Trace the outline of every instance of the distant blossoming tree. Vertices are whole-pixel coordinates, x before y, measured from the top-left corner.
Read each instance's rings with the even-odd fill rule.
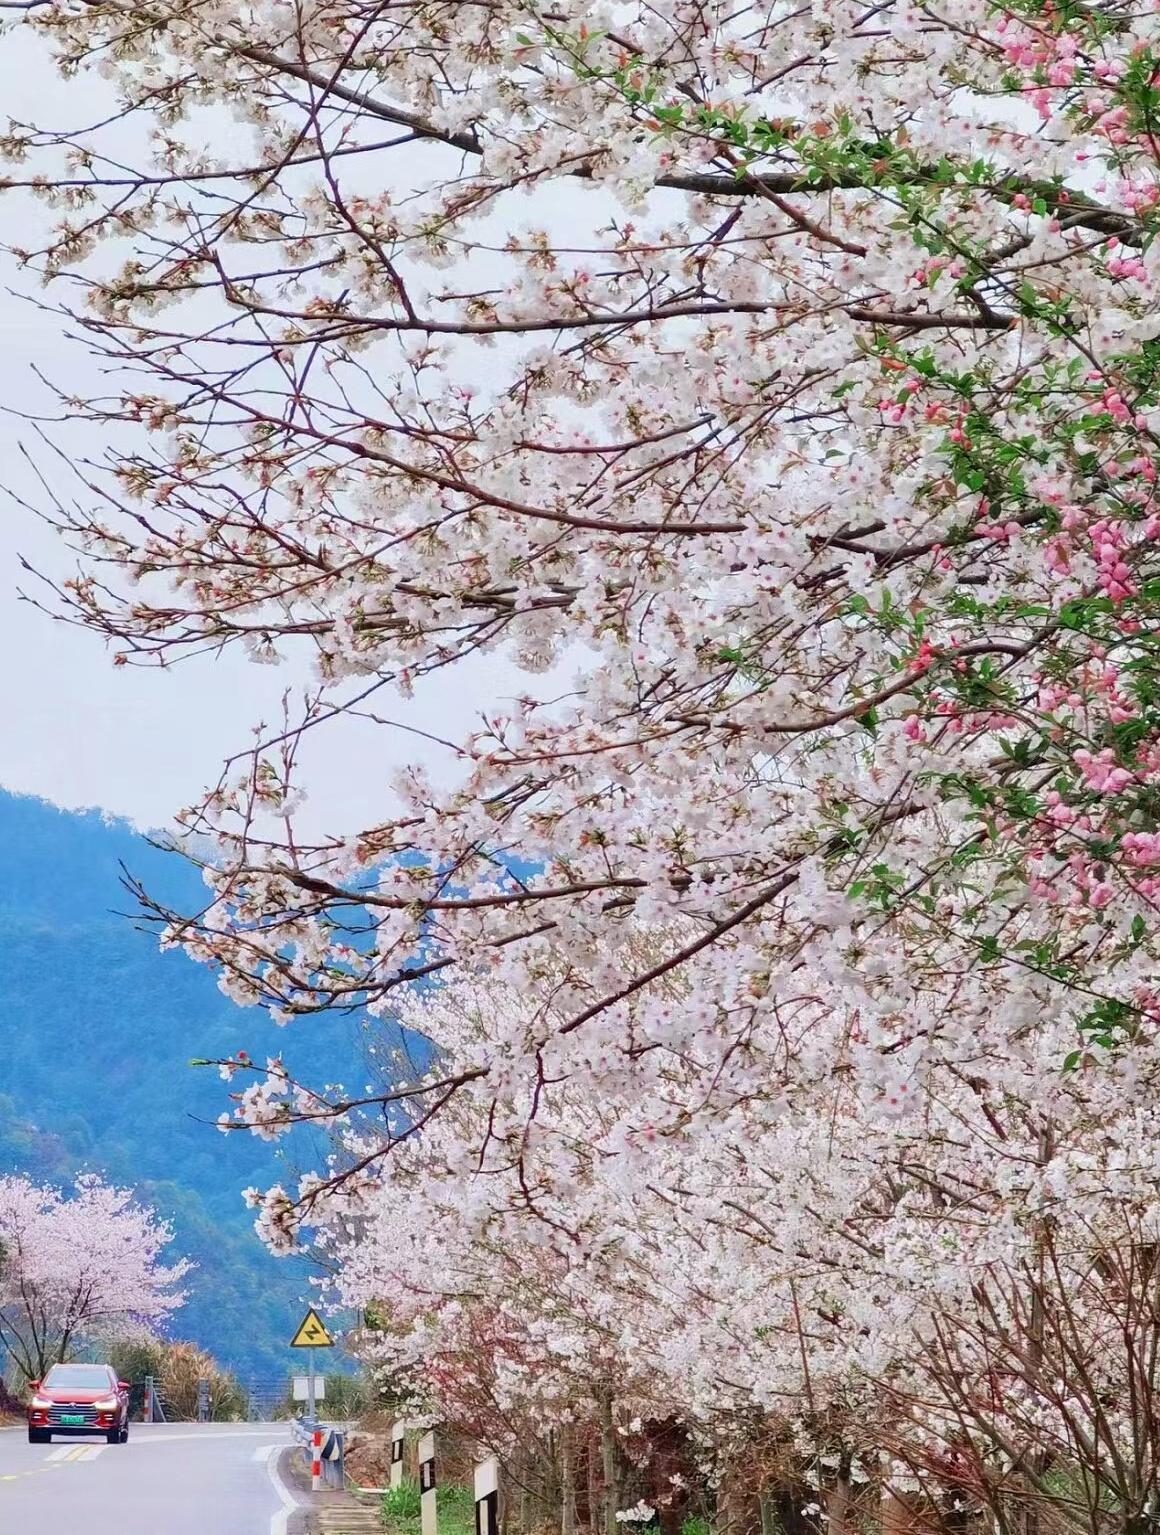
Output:
[[[173,1233],[152,1211],[135,1203],[132,1192],[114,1187],[93,1176],[84,1177],[69,1191],[35,1184],[24,1177],[0,1177],[0,1343],[25,1379],[39,1379],[53,1363],[68,1359],[79,1346],[128,1323],[160,1323],[182,1304],[181,1282],[191,1269],[186,1260],[167,1265],[160,1261]]]

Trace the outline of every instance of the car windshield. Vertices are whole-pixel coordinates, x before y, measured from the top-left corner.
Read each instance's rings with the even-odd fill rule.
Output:
[[[56,1365],[51,1368],[44,1381],[44,1386],[55,1389],[74,1389],[97,1390],[110,1386],[110,1373],[106,1367],[90,1365]]]

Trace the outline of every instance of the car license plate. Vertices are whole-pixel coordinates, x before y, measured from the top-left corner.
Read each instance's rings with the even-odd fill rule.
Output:
[[[85,1420],[84,1416],[80,1414],[62,1414],[60,1419],[61,1425],[72,1426],[79,1426],[84,1424]]]

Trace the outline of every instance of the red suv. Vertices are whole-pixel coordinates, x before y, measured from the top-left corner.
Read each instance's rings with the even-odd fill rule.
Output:
[[[108,1366],[85,1364],[56,1364],[41,1381],[28,1383],[32,1393],[27,1412],[29,1443],[49,1442],[53,1435],[104,1435],[110,1444],[127,1442],[129,1426],[129,1387]]]

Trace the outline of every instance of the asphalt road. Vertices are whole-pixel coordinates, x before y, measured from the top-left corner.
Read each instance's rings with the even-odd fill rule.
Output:
[[[132,1425],[127,1445],[109,1445],[98,1439],[59,1439],[48,1445],[29,1445],[24,1429],[0,1430],[0,1532],[48,1530],[87,1535],[284,1535],[293,1507],[292,1495],[277,1476],[276,1461],[290,1440],[286,1424]]]

